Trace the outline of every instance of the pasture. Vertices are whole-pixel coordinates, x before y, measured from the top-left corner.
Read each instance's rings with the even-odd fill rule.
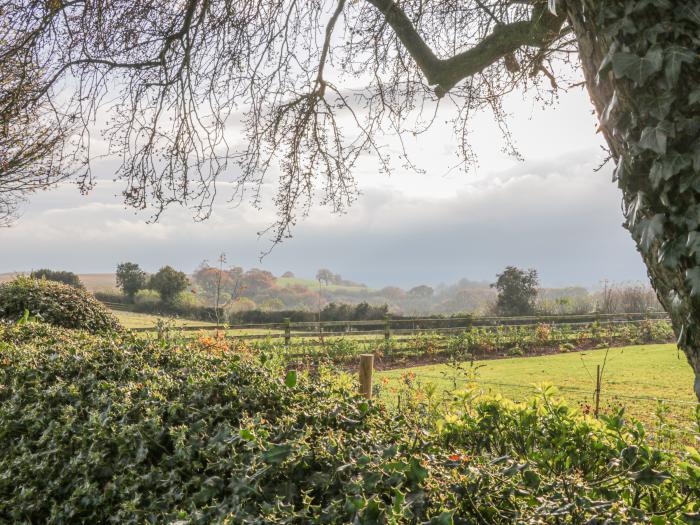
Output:
[[[663,409],[670,424],[682,426],[692,422],[697,404],[692,390],[693,373],[685,358],[673,344],[633,346],[565,353],[555,355],[496,359],[463,363],[461,368],[446,364],[431,365],[377,372],[376,381],[385,397],[393,397],[408,384],[421,391],[435,389],[437,395],[471,386],[484,394],[499,395],[514,401],[529,399],[537,392],[538,385],[553,385],[563,398],[587,411],[592,409],[596,369],[597,365],[605,366],[601,392],[601,411],[606,414],[623,407],[626,413],[646,422],[658,422],[659,400],[663,400]]]

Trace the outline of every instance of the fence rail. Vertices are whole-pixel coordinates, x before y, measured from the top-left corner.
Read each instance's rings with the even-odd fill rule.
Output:
[[[617,323],[626,323],[648,321],[668,321],[668,315],[664,312],[651,312],[647,313],[567,315],[563,316],[482,317],[434,318],[388,318],[377,320],[331,321],[264,323],[252,323],[232,325],[223,324],[217,325],[210,324],[177,326],[178,331],[204,331],[223,330],[230,332],[253,330],[263,330],[271,332],[263,335],[259,334],[261,338],[284,338],[287,331],[294,337],[317,337],[320,333],[327,336],[348,334],[355,335],[386,334],[387,332],[398,335],[425,332],[458,332],[473,328],[512,328],[527,327],[540,324],[579,326],[585,326],[595,322],[602,326]],[[157,332],[159,328],[155,326],[134,328],[134,332]],[[248,335],[242,334],[238,337],[254,338],[252,334]],[[411,323],[411,328],[400,326]],[[104,303],[111,308],[113,303]],[[275,333],[271,331],[286,332]]]

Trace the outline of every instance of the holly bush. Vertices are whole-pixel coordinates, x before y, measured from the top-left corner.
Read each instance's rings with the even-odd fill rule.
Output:
[[[18,320],[27,314],[32,317],[40,319],[48,323],[68,328],[77,328],[92,331],[110,331],[122,329],[119,322],[104,305],[95,299],[93,295],[85,290],[54,281],[42,279],[37,279],[20,276],[11,281],[0,284],[0,319]]]
[[[700,455],[695,450],[674,454],[650,447],[640,425],[626,423],[620,414],[601,422],[581,416],[546,392],[542,402],[516,405],[494,399],[475,399],[470,393],[454,392],[455,400],[439,406],[414,400],[398,410],[360,397],[339,382],[337,372],[314,367],[311,375],[283,368],[274,354],[207,350],[207,346],[177,340],[137,338],[129,333],[98,335],[31,322],[0,328],[0,523],[170,523],[187,524],[350,523],[364,524],[569,523],[680,523],[700,520]]]

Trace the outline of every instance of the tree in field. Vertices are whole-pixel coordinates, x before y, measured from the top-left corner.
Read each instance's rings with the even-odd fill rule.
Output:
[[[432,287],[425,285],[420,285],[412,288],[407,292],[409,296],[418,298],[425,299],[432,297],[434,293],[434,291]]]
[[[316,280],[327,285],[333,283],[335,279],[335,275],[330,270],[326,269],[319,269],[316,274]]]
[[[117,264],[116,275],[116,279],[117,287],[128,297],[130,301],[133,301],[135,294],[139,291],[146,288],[147,282],[147,277],[146,272],[143,271],[138,264],[130,262],[126,262]]]
[[[496,314],[500,316],[520,316],[533,315],[535,312],[535,305],[538,293],[539,281],[536,269],[530,269],[526,271],[512,266],[507,266],[503,272],[497,275],[497,281],[490,285],[498,290],[498,295],[495,307]]]
[[[59,271],[47,269],[40,269],[31,272],[30,277],[37,279],[44,279],[64,283],[79,289],[83,289],[85,288],[79,277],[75,273],[68,271]]]
[[[422,131],[434,118],[436,103],[453,108],[452,123],[460,140],[459,151],[467,166],[473,155],[468,143],[470,115],[481,108],[491,109],[504,132],[505,146],[513,150],[501,105],[502,96],[515,90],[530,90],[545,103],[555,101],[558,88],[580,80],[590,94],[622,194],[626,224],[648,269],[650,280],[662,305],[670,315],[679,344],[696,372],[695,390],[700,400],[700,126],[700,59],[697,52],[700,17],[699,2],[672,0],[379,0],[299,2],[262,0],[90,1],[0,0],[0,115],[19,140],[29,141],[34,131],[21,125],[21,116],[33,110],[50,132],[62,122],[75,123],[73,158],[87,163],[94,114],[108,115],[104,131],[111,152],[123,161],[115,176],[124,181],[124,202],[138,208],[153,206],[156,218],[170,203],[186,203],[199,218],[208,216],[218,189],[216,182],[233,163],[236,167],[232,197],[241,198],[248,190],[253,202],[259,204],[259,189],[272,169],[279,170],[276,223],[267,230],[273,243],[283,240],[316,198],[341,213],[357,196],[353,169],[360,155],[371,155],[383,173],[392,169],[389,148],[382,148],[383,132],[399,137]],[[231,142],[223,131],[234,117],[243,125],[244,139]],[[86,163],[80,185],[90,187],[89,167]],[[406,151],[401,151],[401,165],[413,166]]]
[[[152,275],[149,280],[148,287],[160,293],[161,299],[164,303],[172,303],[177,294],[185,290],[189,285],[189,280],[184,273],[176,270],[170,266],[166,266],[161,268],[158,272]]]

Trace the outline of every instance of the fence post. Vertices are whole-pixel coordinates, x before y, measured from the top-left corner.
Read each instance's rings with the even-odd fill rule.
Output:
[[[288,318],[284,318],[285,326],[284,339],[285,343],[284,343],[286,347],[290,347],[291,337],[291,318],[287,317]]]
[[[390,338],[391,336],[390,323],[390,319],[389,315],[385,315],[384,332],[384,337],[387,342]]]
[[[360,357],[359,378],[360,388],[360,394],[368,399],[372,399],[372,379],[374,355],[372,354],[361,354]]]
[[[601,369],[600,365],[597,365],[596,378],[595,402],[594,416],[598,420],[599,412],[600,399],[601,387]]]
[[[324,345],[325,344],[324,339],[324,334],[323,323],[321,322],[319,322],[319,338],[322,345]]]

